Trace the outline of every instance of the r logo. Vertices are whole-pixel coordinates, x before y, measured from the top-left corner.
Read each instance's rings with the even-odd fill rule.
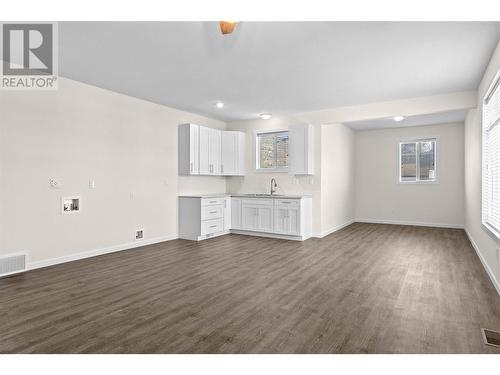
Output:
[[[3,76],[24,76],[29,75],[33,76],[54,75],[54,64],[53,25],[49,23],[44,24],[2,24],[2,30]]]

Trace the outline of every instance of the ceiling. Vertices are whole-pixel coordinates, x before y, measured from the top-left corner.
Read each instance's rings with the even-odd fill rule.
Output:
[[[60,22],[59,27],[59,72],[62,76],[157,103],[227,121],[257,118],[259,113],[268,112],[280,116],[337,107],[476,89],[491,55],[500,37],[500,22],[240,22],[233,34],[222,36],[217,22]],[[217,99],[225,103],[223,110],[215,107]]]
[[[351,122],[345,122],[345,124],[354,130],[367,130],[387,128],[394,128],[440,124],[464,122],[466,116],[467,110],[462,110],[458,111],[454,111],[421,115],[406,117],[401,121],[397,122],[392,119],[394,118],[384,118]]]

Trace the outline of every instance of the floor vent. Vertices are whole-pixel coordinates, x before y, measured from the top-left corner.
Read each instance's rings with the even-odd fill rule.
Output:
[[[14,255],[9,255],[0,257],[0,277],[1,277],[21,272],[26,271],[26,254],[18,254]]]
[[[483,339],[485,344],[488,345],[500,348],[500,332],[498,332],[482,328],[481,328]]]

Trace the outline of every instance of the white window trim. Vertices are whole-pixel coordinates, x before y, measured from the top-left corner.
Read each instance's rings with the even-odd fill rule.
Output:
[[[398,146],[398,159],[397,163],[398,173],[398,179],[397,183],[404,185],[432,185],[439,184],[439,170],[438,166],[439,154],[440,147],[439,146],[439,136],[423,136],[421,137],[417,137],[405,139],[400,139]],[[401,144],[406,143],[415,143],[423,141],[428,141],[431,140],[435,140],[436,143],[434,156],[435,158],[435,180],[427,180],[405,181],[401,181]],[[417,164],[416,168],[418,174],[418,167],[419,159],[417,156]]]
[[[494,78],[488,88],[482,100],[481,117],[481,155],[482,159],[481,164],[481,220],[482,226],[486,228],[489,234],[494,236],[497,240],[500,239],[500,232],[495,228],[488,223],[484,212],[484,208],[485,204],[484,199],[484,179],[486,167],[486,150],[484,146],[485,144],[485,135],[486,135],[484,119],[485,102],[497,85],[500,80],[500,69],[496,74]],[[500,90],[500,86],[496,88]]]
[[[284,132],[289,132],[289,129],[267,129],[265,130],[258,130],[254,132],[254,149],[255,171],[257,173],[288,173],[290,167],[284,168],[259,168],[260,163],[259,156],[259,151],[258,136],[261,134],[277,133]]]

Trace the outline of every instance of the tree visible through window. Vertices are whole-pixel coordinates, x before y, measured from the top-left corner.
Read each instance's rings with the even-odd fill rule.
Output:
[[[257,169],[288,169],[288,154],[289,138],[287,130],[282,132],[261,133],[257,134],[256,145],[257,143]]]
[[[400,143],[400,182],[415,182],[436,181],[436,139],[424,139],[426,140],[409,141]]]

